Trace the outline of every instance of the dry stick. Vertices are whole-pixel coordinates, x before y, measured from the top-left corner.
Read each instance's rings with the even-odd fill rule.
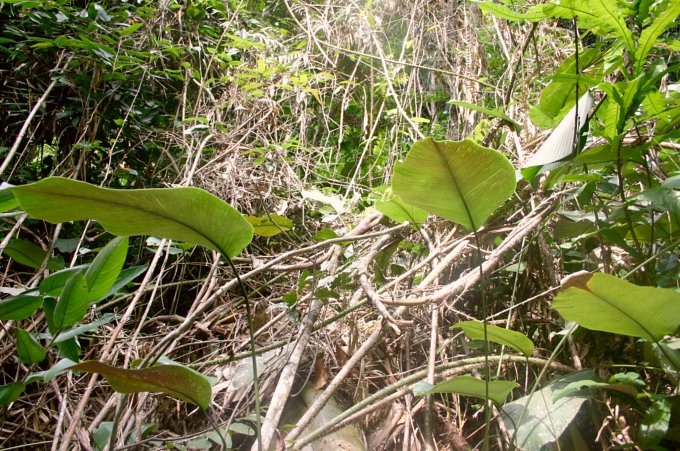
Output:
[[[0,258],[3,251],[16,232],[20,229],[23,222],[27,219],[27,215],[23,213],[19,218],[11,230],[4,238],[0,244]],[[5,327],[0,328],[0,342],[3,342],[3,339],[12,323],[12,321],[5,322]]]
[[[346,410],[302,439],[297,441],[289,450],[293,451],[301,449],[308,444],[345,426],[369,413],[385,403],[388,399],[387,397],[394,394],[389,400],[397,399],[410,391],[412,385],[426,377],[428,370],[424,369],[416,372],[382,389]],[[437,373],[445,373],[447,377],[484,366],[485,357],[475,357],[439,365],[434,368]],[[489,361],[524,363],[548,367],[565,372],[572,372],[573,368],[559,363],[540,358],[510,355],[504,356],[489,356]]]
[[[438,304],[434,303],[430,304],[431,314],[431,330],[430,345],[427,372],[427,382],[432,385],[436,384],[435,377],[436,355],[438,340],[438,334],[439,312]],[[434,434],[434,397],[431,393],[425,396],[427,405],[425,416],[425,443],[427,451],[434,451],[436,448]]]
[[[398,321],[392,316],[380,300],[380,295],[374,290],[369,281],[368,270],[369,263],[375,260],[377,255],[387,243],[393,240],[392,235],[385,235],[376,242],[371,248],[365,257],[362,258],[358,263],[359,282],[366,295],[372,302],[381,315],[385,318],[398,335],[401,335],[401,331],[398,327],[410,324],[410,322]]]
[[[525,237],[532,233],[555,208],[562,193],[558,193],[545,200],[535,209],[521,221],[505,239],[483,263],[483,272],[490,272],[495,266],[499,264],[503,256],[510,251]],[[402,299],[389,299],[385,298],[381,299],[384,304],[406,306],[414,306],[421,305],[432,302],[441,302],[453,296],[458,294],[479,281],[479,271],[473,271],[450,284],[444,286],[434,293],[430,295],[418,298]]]
[[[282,372],[268,409],[266,417],[261,429],[261,443],[253,444],[252,451],[259,449],[268,449],[276,433],[279,421],[293,385],[302,354],[314,329],[314,324],[323,305],[319,300],[314,299],[311,304],[307,319],[300,327],[298,340],[292,353]],[[360,233],[377,223],[381,215],[375,215],[353,230],[354,233]],[[387,234],[381,237],[378,241],[381,245],[372,247],[374,256],[385,242],[391,239],[391,235]],[[339,252],[333,252],[330,257],[335,258],[339,256]]]
[[[297,425],[290,432],[285,439],[291,441],[295,440],[322,409],[337,390],[346,378],[352,372],[354,368],[373,347],[378,343],[381,338],[385,328],[382,323],[380,328],[376,329],[362,345],[342,367],[342,368],[329,384],[322,394],[316,399],[301,418],[297,421]]]
[[[294,349],[283,369],[270,403],[267,413],[261,428],[262,443],[261,449],[268,450],[272,440],[277,431],[277,427],[285,405],[289,397],[297,372],[300,360],[310,338],[314,323],[324,304],[315,298],[310,305],[308,314],[304,323],[300,326],[298,339]],[[258,442],[252,445],[251,451],[258,451]]]
[[[162,254],[163,245],[160,245],[135,295],[118,324],[112,333],[99,359],[104,361],[112,350],[118,336],[136,308],[137,304],[146,291],[146,288],[150,281],[156,266]],[[73,415],[74,420],[65,435],[60,450],[67,451],[79,424],[78,420],[83,417],[83,413],[88,402],[95,384],[99,375],[95,373],[91,376],[87,387]]]
[[[279,263],[288,259],[294,256],[301,255],[318,250],[333,244],[376,237],[381,236],[386,233],[391,233],[409,227],[408,225],[401,225],[384,231],[363,234],[367,229],[377,224],[382,217],[382,214],[377,213],[368,216],[346,236],[332,239],[296,250],[285,253],[260,266],[255,268],[240,277],[244,281],[273,268]],[[223,285],[190,315],[186,317],[184,321],[179,326],[157,343],[151,351],[149,356],[160,355],[177,339],[194,324],[197,319],[206,311],[225,293],[236,286],[238,282],[235,278]]]
[[[2,164],[0,167],[0,176],[2,176],[18,149],[34,117],[37,113],[40,107],[43,105],[51,91],[56,85],[58,80],[54,79],[48,86],[43,94],[39,99],[30,112],[21,128],[13,145]],[[63,59],[64,54],[62,51],[56,65],[59,66],[62,59]]]

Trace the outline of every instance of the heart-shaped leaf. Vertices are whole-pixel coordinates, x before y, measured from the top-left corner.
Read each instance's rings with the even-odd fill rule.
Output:
[[[97,361],[86,361],[72,367],[71,369],[81,371],[101,374],[115,391],[122,393],[136,393],[140,392],[163,393],[196,405],[204,409],[208,408],[212,398],[212,390],[210,382],[206,377],[195,371],[177,364],[169,365],[162,365],[139,369],[124,369],[113,367]]]
[[[515,171],[507,158],[497,151],[480,146],[470,140],[457,142],[447,141],[436,141],[429,138],[414,144],[404,162],[396,165],[392,186],[395,193],[407,203],[460,224],[469,230],[475,230],[482,226],[491,213],[510,197],[515,190],[516,180]]]
[[[455,377],[435,385],[422,381],[416,384],[413,389],[414,393],[418,396],[427,394],[438,393],[454,393],[472,396],[482,398],[486,398],[486,382],[469,375],[464,375]],[[499,405],[503,404],[512,390],[518,385],[512,381],[497,380],[489,382],[489,399]]]
[[[252,228],[239,212],[225,202],[205,191],[194,187],[157,189],[123,190],[101,188],[87,183],[59,177],[51,177],[32,184],[10,188],[24,211],[33,217],[55,223],[90,219],[98,221],[108,231],[117,235],[150,235],[202,245],[231,257],[241,252],[252,240]]]
[[[529,357],[533,354],[535,347],[532,341],[525,335],[519,332],[506,329],[492,325],[487,325],[487,337],[488,341],[511,347]],[[484,340],[484,323],[479,321],[466,321],[455,324],[451,329],[457,328],[461,328],[466,335],[471,339],[476,340]]]
[[[673,334],[680,326],[680,294],[671,289],[638,286],[608,274],[598,273],[588,276],[580,276],[576,282],[571,283],[553,299],[553,306],[565,319],[574,321],[584,328],[631,336],[646,338],[652,341],[658,341],[666,335]]]

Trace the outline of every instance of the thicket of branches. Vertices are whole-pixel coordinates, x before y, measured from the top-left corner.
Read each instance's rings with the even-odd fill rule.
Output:
[[[415,397],[412,388],[417,381],[438,382],[459,374],[485,375],[484,346],[449,327],[463,320],[482,320],[482,289],[488,300],[488,323],[521,332],[537,344],[533,357],[523,358],[491,344],[489,378],[516,380],[515,400],[563,375],[590,368],[603,381],[624,373],[649,396],[637,400],[628,393],[593,392],[560,444],[598,449],[637,445],[655,424],[666,424],[654,443],[674,447],[676,369],[633,338],[582,329],[574,332],[549,304],[564,277],[579,270],[611,273],[641,285],[678,289],[677,111],[677,30],[668,23],[645,67],[659,66],[658,74],[624,118],[612,159],[582,161],[562,167],[559,181],[546,173],[520,181],[516,193],[479,231],[480,254],[473,236],[451,222],[432,216],[422,225],[397,224],[375,209],[375,203],[387,198],[393,168],[421,138],[476,141],[504,153],[519,171],[561,119],[559,106],[550,128],[529,114],[548,84],[570,79],[562,63],[583,57],[581,95],[592,80],[630,85],[626,56],[614,35],[585,31],[576,19],[508,20],[483,12],[475,3],[439,1],[329,2],[205,0],[146,2],[35,1],[0,2],[0,155],[2,180],[20,186],[55,174],[110,188],[196,186],[217,195],[248,216],[290,218],[294,227],[272,236],[260,236],[233,262],[247,288],[256,331],[260,393],[266,419],[262,431],[265,443],[297,449],[320,440],[332,428],[351,423],[356,429],[342,443],[364,442],[372,449],[460,449],[481,447],[488,429],[492,448],[511,449],[513,438],[496,409],[487,428],[480,399],[455,394]],[[206,249],[145,238],[131,238],[126,267],[148,264],[144,273],[113,296],[89,309],[89,323],[112,311],[117,319],[79,339],[80,359],[98,359],[124,368],[156,351],[216,379],[211,416],[163,395],[116,395],[101,378],[68,372],[44,384],[31,384],[20,398],[2,408],[0,446],[60,449],[174,445],[188,449],[223,445],[212,429],[216,423],[237,450],[254,446],[254,402],[245,304],[232,270]],[[13,239],[32,241],[65,267],[88,262],[112,238],[95,222],[53,225],[8,212],[2,217],[3,248]],[[60,350],[52,347],[46,361],[29,367],[16,358],[14,334],[18,325],[34,334],[47,332],[40,317],[3,323],[0,332],[2,383],[9,383],[58,362]],[[35,288],[51,272],[42,264],[31,268],[3,254],[1,261],[3,297]],[[606,96],[600,91],[589,149],[609,143]],[[310,386],[337,405],[337,415],[325,418],[301,399]],[[651,7],[647,23],[634,24],[635,14],[625,18],[632,30],[641,30],[674,6],[636,2],[628,8]],[[304,404],[300,414],[271,425],[277,409],[291,412],[298,401]],[[661,198],[635,197],[676,178]],[[666,423],[649,423],[649,410],[660,405]],[[324,422],[300,431],[306,419],[321,416]],[[295,424],[287,439],[273,429]],[[577,87],[563,115],[580,96]]]

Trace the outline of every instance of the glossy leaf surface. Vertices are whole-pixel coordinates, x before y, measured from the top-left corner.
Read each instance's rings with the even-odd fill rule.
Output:
[[[200,189],[189,187],[184,188],[120,190],[102,188],[82,182],[58,177],[51,177],[35,183],[11,188],[21,207],[33,217],[55,223],[89,219],[96,220],[110,232],[120,236],[139,235],[153,235],[174,240],[199,244],[232,257],[241,252],[252,240],[252,228],[239,212],[220,199]]]
[[[27,364],[31,364],[40,362],[46,358],[46,351],[34,337],[28,332],[21,328],[17,328],[16,332],[17,346],[17,353],[22,363]]]
[[[14,297],[8,298],[0,301],[0,320],[22,320],[27,318],[35,312],[43,303],[43,298],[39,296],[25,295],[19,295]]]
[[[396,165],[392,185],[394,192],[407,203],[462,225],[469,230],[475,230],[482,226],[491,213],[513,194],[516,182],[515,170],[505,156],[498,152],[478,145],[470,140],[457,142],[449,141],[435,141],[429,138],[413,145],[404,162]]]
[[[443,382],[433,385],[423,381],[418,383],[414,387],[414,394],[421,395],[436,393],[455,393],[482,398],[486,398],[486,382],[482,380],[469,375],[464,375],[455,377]],[[514,381],[508,381],[498,380],[489,382],[489,399],[501,406],[506,400],[508,396],[517,385]]]
[[[116,237],[107,244],[100,252],[88,268],[84,275],[89,290],[87,298],[89,302],[96,302],[104,298],[112,287],[117,279],[125,262],[129,241],[127,237]]]
[[[487,335],[488,341],[511,347],[529,357],[533,354],[535,348],[533,342],[525,335],[519,332],[510,330],[492,325],[487,325]],[[461,328],[466,335],[471,339],[476,340],[484,340],[484,324],[479,321],[466,321],[458,323],[451,327],[452,329],[457,328]]]
[[[212,392],[211,385],[207,378],[195,371],[180,365],[163,365],[140,369],[124,369],[113,367],[97,361],[85,361],[70,369],[101,374],[115,391],[122,393],[135,393],[142,392],[163,393],[191,403],[205,409],[209,406],[212,398]]]
[[[680,326],[680,294],[671,289],[638,286],[608,274],[597,273],[579,278],[578,282],[558,294],[553,301],[553,306],[565,319],[574,321],[584,328],[644,338],[657,342],[666,335],[673,334]]]

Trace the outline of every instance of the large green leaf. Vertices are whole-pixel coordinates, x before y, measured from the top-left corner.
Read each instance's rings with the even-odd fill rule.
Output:
[[[38,269],[47,257],[47,252],[45,251],[37,245],[29,241],[23,240],[11,239],[4,250],[6,254],[18,263],[34,269]],[[47,263],[47,268],[50,270],[59,270],[64,267],[50,258]]]
[[[571,374],[534,393],[506,404],[501,409],[504,422],[509,434],[516,440],[515,444],[521,449],[532,450],[539,450],[558,439],[576,417],[587,398],[580,393],[576,396],[564,396],[554,401],[554,393],[562,389],[570,383],[584,379],[592,379],[596,376],[590,370]]]
[[[246,220],[253,227],[255,235],[266,237],[271,237],[290,230],[293,228],[294,224],[290,219],[277,214],[271,214],[269,215],[264,215],[259,217],[255,216],[247,216]]]
[[[112,287],[117,279],[125,262],[129,242],[127,237],[116,237],[107,244],[97,256],[88,268],[84,276],[89,290],[88,297],[88,302],[97,302],[104,298]]]
[[[53,315],[53,322],[55,329],[51,332],[55,333],[69,327],[81,321],[87,311],[88,305],[88,287],[84,277],[79,273],[75,273],[69,278],[55,307]]]
[[[78,265],[55,272],[50,275],[41,281],[38,288],[41,294],[46,296],[57,297],[60,295],[66,283],[75,272],[84,273],[89,266],[90,265]]]
[[[110,232],[117,235],[150,235],[202,245],[231,257],[241,252],[251,241],[253,229],[240,213],[225,202],[203,190],[191,187],[160,189],[121,190],[101,188],[82,182],[59,177],[51,177],[35,183],[11,188],[21,207],[31,216],[54,223],[90,219],[97,221]]]
[[[27,386],[22,382],[12,382],[7,384],[0,386],[0,406],[5,406],[10,403],[16,401],[23,392]]]
[[[90,323],[84,324],[79,325],[70,329],[66,330],[61,333],[54,339],[54,343],[61,343],[76,337],[82,334],[98,328],[98,327],[111,321],[117,317],[112,313],[106,313],[99,319]]]
[[[115,391],[122,393],[136,393],[141,392],[164,393],[191,403],[204,409],[208,408],[212,398],[212,391],[210,382],[206,377],[195,371],[177,364],[169,365],[162,365],[140,369],[126,369],[116,368],[97,361],[86,361],[74,366],[70,369],[101,374]]]
[[[464,375],[455,377],[435,385],[422,381],[416,384],[413,389],[414,393],[419,396],[422,395],[436,393],[454,393],[472,396],[482,398],[486,398],[486,382],[469,375]],[[499,405],[503,404],[512,390],[518,385],[513,381],[498,380],[489,382],[489,399]]]
[[[447,141],[436,141],[428,138],[414,144],[403,163],[398,163],[395,168],[392,186],[395,193],[407,203],[460,224],[469,230],[475,230],[482,226],[491,213],[513,194],[516,184],[515,171],[505,156],[494,150],[483,147],[470,140],[457,142]]]
[[[405,203],[401,197],[389,193],[386,195],[390,196],[387,200],[383,200],[376,202],[375,208],[389,218],[399,223],[408,222],[412,224],[418,224],[426,222],[427,220],[428,213],[421,209]]]
[[[0,214],[13,209],[18,208],[18,201],[14,197],[13,193],[8,189],[2,188],[0,191]]]
[[[532,341],[525,335],[519,332],[506,329],[492,325],[487,325],[487,339],[489,341],[508,346],[522,353],[528,357],[533,354],[535,347]],[[456,324],[450,328],[461,328],[466,335],[471,339],[476,340],[484,340],[484,323],[479,321],[465,321]]]
[[[35,312],[43,303],[43,298],[39,296],[20,294],[20,295],[2,300],[0,303],[0,320],[22,320],[27,318]]]
[[[21,362],[25,364],[31,364],[40,362],[44,360],[46,356],[46,351],[34,337],[27,331],[21,328],[17,328],[16,332],[17,344],[17,353]]]
[[[559,293],[553,301],[553,306],[565,319],[574,321],[584,328],[625,335],[645,338],[656,342],[666,335],[673,334],[680,326],[680,294],[671,289],[638,286],[613,276],[602,273],[597,273],[592,275],[582,276],[574,283]]]

